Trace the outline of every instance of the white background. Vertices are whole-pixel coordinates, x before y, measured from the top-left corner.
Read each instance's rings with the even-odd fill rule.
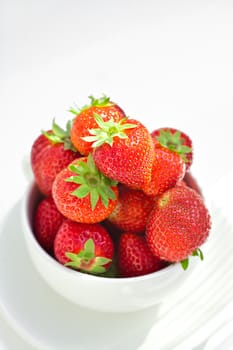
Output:
[[[198,0],[194,1],[168,0],[120,0],[116,1],[112,0],[56,0],[39,1],[31,0],[0,0],[0,118],[1,122],[0,143],[1,168],[0,173],[0,213],[2,217],[23,194],[27,181],[22,170],[22,163],[29,154],[32,143],[42,129],[50,128],[53,116],[63,127],[70,114],[66,111],[74,102],[81,106],[87,102],[87,96],[91,94],[98,96],[104,93],[108,95],[124,109],[127,115],[140,120],[151,130],[164,126],[179,128],[191,136],[194,144],[194,155],[193,174],[197,176],[201,185],[205,189],[214,188],[214,184],[233,167],[232,160],[233,67],[233,0]]]

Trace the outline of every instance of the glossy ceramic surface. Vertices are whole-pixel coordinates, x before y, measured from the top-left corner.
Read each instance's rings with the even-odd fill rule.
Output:
[[[38,271],[44,279],[55,291],[71,301],[88,308],[101,311],[120,312],[128,312],[143,309],[160,303],[168,298],[171,293],[182,285],[191,273],[195,265],[196,259],[191,259],[190,268],[186,271],[183,270],[180,264],[171,265],[155,273],[133,278],[107,278],[85,274],[73,270],[63,266],[45,252],[40,246],[33,235],[32,228],[32,220],[35,207],[38,202],[40,195],[35,184],[31,184],[26,192],[22,207],[22,214],[23,232],[27,247],[29,251],[31,259]]]

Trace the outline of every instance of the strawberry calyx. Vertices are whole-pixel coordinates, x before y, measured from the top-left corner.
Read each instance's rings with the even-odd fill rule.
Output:
[[[184,162],[188,162],[188,160],[186,156],[186,154],[192,152],[191,148],[183,144],[184,140],[181,136],[181,132],[179,131],[175,131],[177,132],[173,133],[169,130],[160,130],[160,132],[158,136],[156,136],[156,139],[160,144],[162,146],[169,149],[174,152],[178,153],[182,158]]]
[[[96,99],[93,95],[91,95],[87,97],[91,100],[91,106],[99,106],[97,107],[109,106],[114,105],[112,104],[114,103],[110,102],[110,98],[105,95],[104,95],[101,97]]]
[[[108,258],[95,255],[95,244],[92,238],[90,238],[85,242],[84,247],[78,254],[77,254],[70,252],[66,252],[65,254],[70,260],[69,262],[65,263],[65,266],[71,267],[71,268],[86,272],[89,272],[93,274],[99,274],[103,273],[107,271],[106,265],[110,263],[112,260]]]
[[[202,262],[204,259],[204,257],[203,253],[200,248],[198,248],[190,255],[199,257]],[[181,265],[184,270],[188,270],[187,269],[189,265],[189,257],[187,257],[187,258],[181,261],[180,262]]]
[[[70,108],[69,111],[70,112],[76,116],[77,115],[83,111],[86,110],[91,107],[106,107],[114,105],[115,104],[110,101],[110,98],[105,95],[99,98],[96,98],[92,95],[88,96],[89,100],[90,98],[90,103],[80,108],[76,105],[75,106]]]
[[[130,129],[137,127],[137,125],[128,123],[126,123],[127,118],[122,118],[119,122],[115,122],[113,119],[107,120],[109,121],[104,121],[101,116],[96,113],[94,113],[94,117],[97,124],[98,124],[99,128],[91,129],[89,129],[89,133],[93,136],[87,136],[82,138],[84,141],[89,142],[93,142],[92,147],[95,148],[100,146],[105,143],[109,144],[111,147],[113,144],[114,138],[117,137],[124,139],[128,138],[127,133],[126,135],[125,130]]]
[[[113,186],[117,186],[117,182],[108,178],[99,171],[95,165],[93,158],[90,153],[87,158],[87,162],[81,161],[77,164],[73,164],[73,163],[68,166],[69,170],[76,174],[65,179],[65,181],[75,183],[81,185],[71,193],[78,198],[83,198],[90,195],[91,208],[94,210],[99,199],[101,200],[106,209],[110,199],[116,200],[116,195],[111,187]]]
[[[64,149],[67,150],[71,150],[75,152],[77,152],[76,148],[74,146],[71,141],[70,137],[70,133],[72,125],[72,121],[70,120],[68,121],[66,125],[66,129],[62,129],[59,125],[55,123],[55,119],[53,119],[52,125],[52,129],[50,132],[42,130],[42,134],[50,141],[54,144],[63,143],[64,145]]]

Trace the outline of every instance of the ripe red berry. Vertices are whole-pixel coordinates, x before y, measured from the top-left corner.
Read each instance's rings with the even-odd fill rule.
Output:
[[[57,174],[75,159],[79,157],[80,155],[73,147],[70,141],[69,136],[69,127],[67,132],[56,125],[58,124],[53,123],[53,130],[45,132],[38,137],[34,142],[32,146],[31,153],[31,164],[32,170],[34,174],[35,180],[41,192],[46,196],[51,195],[53,182]]]
[[[116,207],[115,208],[108,218],[108,220],[118,228],[123,231],[130,231],[136,233],[144,233],[146,228],[146,224],[150,213],[152,209],[155,204],[155,198],[148,196],[140,190],[135,190],[122,185],[119,188],[119,195]]]
[[[92,143],[88,143],[82,138],[91,135],[89,131],[91,129],[97,128],[98,126],[94,117],[95,113],[96,114],[100,115],[105,122],[111,119],[117,122],[126,117],[123,110],[117,105],[113,101],[112,103],[108,97],[104,96],[96,100],[93,96],[89,96],[91,103],[85,106],[79,110],[74,110],[72,107],[70,110],[75,116],[71,130],[71,138],[72,142],[80,153],[86,156],[93,151]]]
[[[175,152],[171,151],[167,148],[165,148],[159,145],[155,144],[155,151],[153,165],[151,175],[151,181],[143,186],[143,191],[149,196],[156,196],[161,194],[170,188],[174,187],[177,183],[183,179],[185,172],[185,164],[180,155]]]
[[[117,203],[118,193],[117,183],[107,178],[99,172],[94,163],[90,153],[89,156],[80,158],[71,163],[68,168],[63,169],[56,177],[53,184],[52,194],[58,210],[67,218],[74,221],[86,223],[95,223],[106,219],[114,209]]]
[[[56,259],[61,263],[74,269],[92,273],[104,273],[109,267],[113,258],[114,250],[112,239],[106,229],[100,224],[86,224],[74,222],[68,219],[63,222],[58,231],[54,243],[54,251]]]
[[[162,146],[169,149],[174,152],[178,153],[182,158],[185,163],[186,167],[186,171],[189,169],[193,161],[193,148],[192,141],[188,135],[178,129],[166,127],[165,128],[161,128],[154,130],[151,134],[152,137],[155,142],[158,143]]]
[[[116,123],[112,121],[104,122],[100,116],[96,115],[95,117],[98,124],[99,128],[91,130],[92,136],[83,138],[88,142],[93,142],[94,151],[93,155],[96,165],[104,175],[110,178],[135,189],[140,189],[151,180],[151,173],[154,156],[154,146],[151,136],[145,126],[142,125],[139,121],[131,119],[123,119]]]
[[[56,234],[58,230],[64,219],[63,215],[59,212],[52,198],[48,197],[41,200],[36,209],[34,219],[34,232],[37,239],[39,243],[45,250],[51,254],[53,253],[53,245]]]
[[[145,237],[140,235],[135,234],[131,232],[124,232],[120,237],[118,251],[118,264],[120,275],[123,277],[132,277],[139,276],[151,273],[162,269],[166,264],[162,261],[151,252],[147,244]]]
[[[205,242],[209,234],[211,226],[211,221],[210,216],[201,196],[194,190],[186,186],[177,186],[165,192],[158,197],[156,205],[151,213],[147,224],[146,233],[147,242],[152,252],[162,259],[172,262],[177,262],[185,259],[190,255],[201,245]]]

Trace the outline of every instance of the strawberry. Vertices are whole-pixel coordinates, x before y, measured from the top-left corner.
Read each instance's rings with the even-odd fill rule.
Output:
[[[139,276],[151,273],[157,271],[161,269],[165,266],[164,262],[154,255],[153,255],[148,246],[145,237],[140,235],[135,234],[131,232],[124,232],[120,237],[119,245],[118,250],[118,266],[121,277],[130,277]]]
[[[53,129],[43,133],[35,140],[32,146],[31,153],[31,166],[34,174],[35,180],[41,192],[46,196],[51,195],[53,182],[57,174],[71,162],[75,159],[80,156],[76,151],[72,145],[69,139],[69,124],[67,124],[67,131],[65,131],[53,122]]]
[[[58,230],[64,219],[63,215],[59,212],[52,198],[50,197],[46,197],[41,200],[38,205],[35,212],[34,219],[34,232],[37,239],[39,243],[48,253],[52,254],[53,250],[53,245],[55,236]]]
[[[192,163],[193,159],[193,150],[192,141],[188,135],[187,135],[183,132],[174,128],[164,127],[166,128],[160,128],[152,132],[151,135],[155,142],[160,144],[160,145],[169,149],[174,152],[178,153],[181,156],[185,163],[186,167],[186,171],[189,169]]]
[[[175,152],[171,151],[167,148],[162,147],[157,144],[154,145],[155,151],[153,165],[151,175],[151,181],[143,186],[142,189],[148,196],[156,196],[161,194],[170,188],[174,187],[179,181],[183,179],[185,172],[185,164],[180,155]]]
[[[123,231],[130,231],[136,233],[141,233],[145,232],[147,222],[149,214],[153,207],[155,203],[154,197],[149,197],[140,190],[134,190],[122,185],[119,189],[119,197],[115,208],[108,218],[108,220],[112,223],[118,228]]]
[[[94,149],[93,157],[96,165],[103,174],[108,177],[135,189],[141,189],[142,186],[150,181],[151,177],[151,172],[154,155],[154,148],[152,139],[147,129],[139,121],[131,119],[122,119],[117,123],[111,120],[105,123],[99,115],[94,115],[99,128],[90,130],[91,136],[84,137],[84,140],[88,142],[95,142],[91,145]]]
[[[119,121],[123,118],[125,118],[125,114],[123,110],[115,103],[110,101],[108,97],[104,96],[96,100],[93,96],[89,96],[91,103],[85,106],[78,111],[72,108],[70,110],[75,116],[71,130],[71,138],[72,142],[80,153],[83,155],[87,155],[92,152],[92,144],[85,142],[83,139],[84,136],[90,136],[89,130],[92,129],[97,128],[98,126],[94,118],[94,114],[98,114],[102,117],[105,122],[111,119],[115,121]]]
[[[186,186],[177,186],[165,192],[158,197],[156,205],[152,211],[149,218],[146,229],[146,236],[149,247],[154,254],[162,259],[172,262],[176,262],[184,260],[190,255],[196,252],[199,246],[205,242],[209,234],[211,226],[211,222],[209,213],[200,195],[192,189]]]
[[[74,222],[68,219],[63,222],[58,231],[54,243],[54,253],[56,258],[60,263],[75,269],[95,274],[96,273],[104,273],[110,265],[113,258],[114,248],[112,240],[106,229],[100,224],[87,224]]]
[[[99,172],[95,165],[91,154],[87,157],[79,158],[73,162],[59,173],[54,180],[52,192],[54,200],[59,211],[66,217],[77,222],[90,223],[100,222],[108,217],[115,207],[117,203],[118,194],[117,183],[109,179]]]

